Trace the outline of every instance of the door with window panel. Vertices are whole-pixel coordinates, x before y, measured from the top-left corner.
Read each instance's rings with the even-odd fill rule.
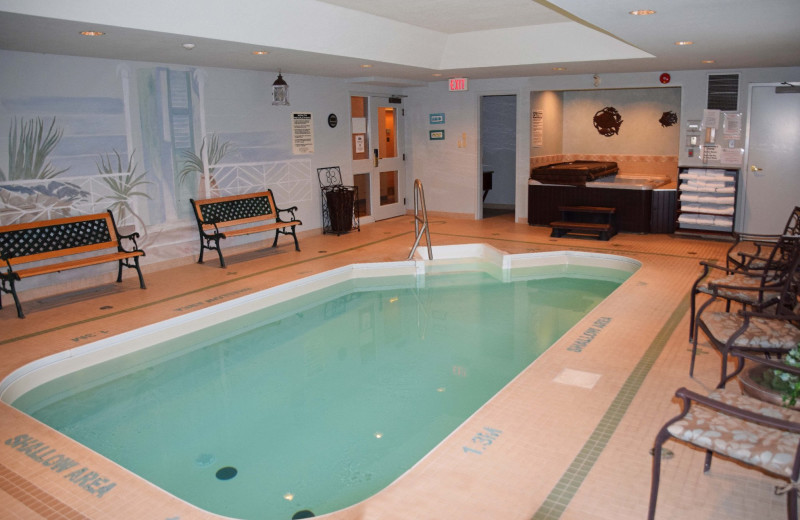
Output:
[[[388,98],[375,96],[351,96],[351,140],[354,183],[358,188],[358,198],[356,204],[360,217],[367,221],[384,219],[402,215],[405,211],[403,187],[404,169],[402,146],[402,105],[390,103]]]

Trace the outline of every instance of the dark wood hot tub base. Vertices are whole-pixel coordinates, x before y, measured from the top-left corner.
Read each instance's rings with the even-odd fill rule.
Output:
[[[559,206],[594,206],[616,208],[616,227],[617,231],[640,233],[650,233],[651,229],[652,190],[612,189],[559,185],[529,184],[528,221],[530,225],[548,225],[552,222],[560,220]]]

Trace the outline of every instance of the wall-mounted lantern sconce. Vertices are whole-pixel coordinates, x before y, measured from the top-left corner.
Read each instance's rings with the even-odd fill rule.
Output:
[[[287,106],[290,105],[288,98],[288,85],[282,77],[280,71],[277,77],[272,86],[272,96],[273,98],[272,105],[283,105]]]

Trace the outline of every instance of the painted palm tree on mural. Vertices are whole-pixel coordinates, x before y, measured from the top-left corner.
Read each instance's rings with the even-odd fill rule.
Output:
[[[48,158],[58,144],[63,134],[63,129],[56,127],[56,117],[51,120],[48,127],[40,117],[27,120],[14,118],[11,122],[9,130],[8,158],[8,171],[0,170],[0,221],[4,224],[31,221],[41,218],[54,218],[58,216],[67,216],[71,214],[73,202],[87,199],[89,194],[74,183],[52,180],[70,168],[57,169]],[[38,180],[43,182],[34,183],[30,182]]]
[[[133,161],[134,150],[127,160],[127,164],[123,164],[120,154],[116,150],[112,150],[116,160],[110,154],[100,155],[100,161],[97,165],[99,173],[103,175],[102,179],[111,190],[111,194],[102,197],[97,201],[113,201],[109,208],[115,215],[120,223],[126,222],[128,215],[139,223],[138,227],[146,241],[147,228],[145,223],[134,209],[132,205],[132,199],[136,197],[152,198],[143,190],[144,185],[153,184],[144,179],[148,171],[136,174],[137,165]]]
[[[60,140],[63,134],[63,129],[55,127],[56,120],[54,116],[45,134],[43,119],[38,117],[27,121],[14,118],[11,123],[9,133],[9,165],[7,174],[0,168],[0,179],[10,181],[32,179],[49,179],[58,176],[69,168],[58,170],[48,161],[48,157]]]
[[[179,178],[181,183],[185,182],[186,178],[196,173],[200,175],[200,187],[204,185],[202,177],[205,170],[203,162],[203,156],[206,145],[208,145],[207,154],[209,178],[209,183],[212,193],[204,194],[211,197],[213,192],[217,188],[217,184],[213,174],[215,169],[214,166],[218,164],[226,154],[233,150],[233,144],[229,141],[221,142],[218,135],[214,134],[210,134],[210,139],[203,138],[198,155],[191,151],[187,150],[182,152],[184,159],[183,167],[179,173]]]

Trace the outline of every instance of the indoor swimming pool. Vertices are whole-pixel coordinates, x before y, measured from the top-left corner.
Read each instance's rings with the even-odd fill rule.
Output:
[[[208,511],[235,518],[302,518],[343,509],[384,489],[426,455],[631,275],[639,263],[619,257],[573,253],[566,261],[556,255],[507,255],[500,261],[425,261],[362,265],[301,280],[54,356],[12,373],[0,387],[3,400],[182,499]],[[465,456],[479,457],[504,432],[488,427],[462,448]]]

